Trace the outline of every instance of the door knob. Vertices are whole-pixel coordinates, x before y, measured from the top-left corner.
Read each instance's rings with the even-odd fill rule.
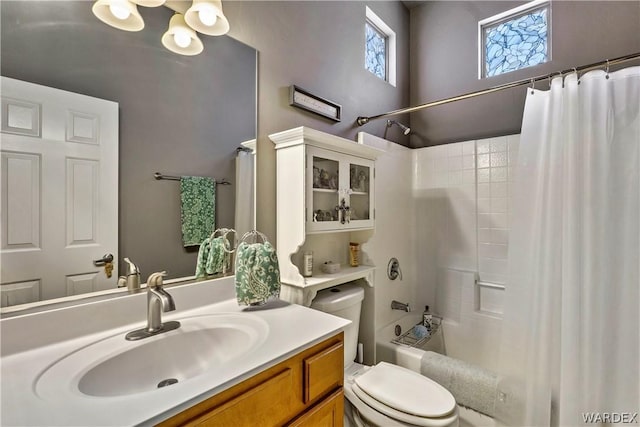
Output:
[[[103,266],[108,263],[112,263],[114,259],[113,255],[109,253],[110,254],[104,254],[102,258],[97,260],[93,260],[94,265],[97,266]]]

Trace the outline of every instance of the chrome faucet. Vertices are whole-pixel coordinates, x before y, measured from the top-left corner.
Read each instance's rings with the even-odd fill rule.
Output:
[[[172,321],[162,324],[161,316],[162,312],[169,312],[175,310],[175,304],[172,296],[163,289],[163,279],[166,275],[165,271],[157,273],[152,273],[147,280],[147,327],[130,332],[124,337],[128,340],[138,340],[176,329],[181,325],[178,321]]]
[[[391,305],[391,309],[394,310],[400,310],[408,312],[412,311],[411,310],[409,304],[410,303],[402,303],[395,300],[392,300]]]
[[[130,294],[131,293],[136,293],[140,291],[140,272],[138,267],[128,258],[124,258],[124,261],[128,264],[127,268],[127,272],[125,276],[120,276],[118,280],[118,287],[127,287]]]

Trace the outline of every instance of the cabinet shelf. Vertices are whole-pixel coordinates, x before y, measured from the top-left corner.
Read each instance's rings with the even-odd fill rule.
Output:
[[[318,289],[323,289],[362,278],[365,278],[376,269],[372,266],[364,266],[352,267],[348,266],[346,267],[342,267],[340,271],[336,273],[330,274],[323,273],[315,274],[311,277],[304,278],[304,284],[300,287],[318,287]]]
[[[314,187],[313,190],[314,192],[325,193],[337,193],[338,191],[337,189],[333,189],[317,188]]]
[[[354,195],[365,195],[365,196],[369,194],[368,192],[357,191],[353,191],[349,194],[353,196]]]
[[[344,267],[339,272],[332,274],[315,274],[314,276],[306,278],[302,281],[293,281],[289,283],[282,283],[281,296],[283,300],[299,304],[306,306],[310,306],[313,299],[316,295],[318,291],[359,279],[364,279],[369,286],[373,286],[373,273],[376,267],[370,266],[361,266],[357,267]]]

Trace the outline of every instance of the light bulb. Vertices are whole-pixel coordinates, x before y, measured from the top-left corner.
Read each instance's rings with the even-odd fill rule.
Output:
[[[179,47],[184,48],[188,47],[191,43],[191,38],[188,32],[183,29],[177,29],[173,36],[175,42]]]
[[[198,12],[199,20],[205,25],[211,27],[216,23],[217,19],[217,15],[214,9],[210,7],[205,7],[208,5],[203,5]]]
[[[127,8],[122,4],[114,2],[109,5],[109,8],[112,15],[118,19],[122,20],[126,20],[130,16],[130,12],[128,8]]]

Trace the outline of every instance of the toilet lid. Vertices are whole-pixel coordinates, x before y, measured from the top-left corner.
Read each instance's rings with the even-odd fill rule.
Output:
[[[446,427],[457,426],[458,413],[456,408],[448,415],[441,417],[421,417],[402,412],[387,406],[376,400],[360,389],[356,383],[350,384],[350,391],[368,407],[380,414],[396,421],[395,425],[398,423],[409,426],[436,427]],[[361,409],[356,402],[356,406],[360,411]],[[378,425],[391,424],[384,422]],[[355,401],[349,400],[353,403]]]
[[[450,392],[434,381],[418,373],[402,367],[384,362],[380,362],[366,372],[354,379],[355,383],[361,390],[374,399],[393,409],[417,416],[431,418],[444,416],[449,414],[455,409],[456,403],[454,398]]]

